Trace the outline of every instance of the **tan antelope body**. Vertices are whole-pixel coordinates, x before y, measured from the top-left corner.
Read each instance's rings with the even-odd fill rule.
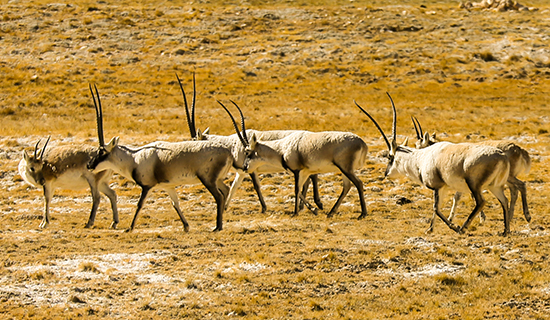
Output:
[[[38,155],[36,151],[38,144],[36,145],[34,155],[28,155],[25,151],[23,158],[18,165],[19,173],[24,181],[38,188],[43,188],[45,202],[43,219],[39,227],[44,229],[50,222],[50,216],[49,211],[52,198],[56,189],[71,190],[80,190],[90,187],[93,201],[91,212],[87,223],[84,227],[89,228],[93,226],[100,201],[100,192],[105,194],[110,200],[113,213],[113,221],[110,228],[116,228],[119,221],[117,206],[117,197],[115,191],[110,188],[108,184],[113,172],[110,170],[105,170],[94,173],[90,172],[86,167],[88,162],[97,154],[97,150],[93,147],[81,144],[77,144],[51,147],[46,150],[47,142],[41,151]]]
[[[518,192],[521,193],[523,212],[527,222],[531,222],[531,216],[529,212],[527,198],[527,191],[525,183],[516,177],[520,175],[529,173],[531,165],[530,155],[527,151],[511,141],[503,141],[494,140],[477,142],[475,144],[490,146],[495,147],[503,151],[510,163],[510,169],[507,184],[510,189],[510,202],[509,211],[510,219],[513,219],[515,209],[515,205],[518,197]],[[413,122],[417,136],[417,140],[415,144],[417,148],[423,148],[440,142],[435,138],[435,133],[431,135],[423,132],[418,120],[413,117]],[[461,193],[457,191],[453,198],[453,202],[450,214],[448,218],[451,222],[454,217]],[[485,220],[485,216],[482,210],[481,215],[481,221]]]
[[[193,97],[190,111],[187,102],[187,98],[180,79],[176,74],[177,79],[181,90],[184,102],[189,130],[192,139],[197,141],[206,140],[218,143],[225,146],[231,150],[234,160],[235,177],[230,187],[230,190],[226,200],[226,209],[227,209],[238,188],[242,183],[247,173],[242,170],[245,158],[245,147],[241,142],[238,133],[227,136],[209,134],[208,128],[202,132],[196,128],[195,109],[196,94],[195,77],[193,74]],[[246,130],[244,126],[244,118],[241,112],[241,122],[242,130],[241,135],[248,136],[255,135],[258,140],[263,141],[268,141],[277,140],[299,131],[297,130],[274,130],[270,131]],[[261,191],[261,186],[258,173],[272,173],[281,172],[281,168],[277,166],[265,165],[258,168],[256,171],[248,173],[249,174],[261,205],[261,213],[266,212],[267,206]],[[318,190],[318,182],[317,175],[312,175],[314,199],[319,209],[323,209]],[[303,191],[304,196],[307,191],[307,185]],[[307,184],[308,186],[310,181],[308,178]],[[237,132],[240,130],[236,127]]]
[[[217,204],[216,232],[223,229],[223,214],[225,210],[225,202],[229,189],[222,181],[233,164],[233,158],[229,149],[215,142],[204,141],[162,142],[154,142],[139,148],[133,149],[118,144],[119,137],[113,138],[109,143],[105,144],[103,138],[103,119],[99,94],[96,89],[98,103],[94,102],[96,106],[98,129],[98,135],[100,144],[98,153],[88,164],[88,168],[94,172],[110,169],[135,182],[142,190],[129,231],[134,229],[138,215],[143,206],[148,195],[153,188],[160,188],[166,191],[170,197],[174,208],[179,216],[185,231],[189,231],[189,226],[179,206],[179,200],[175,187],[184,184],[202,183],[213,196]]]
[[[242,168],[246,157],[245,148],[236,134],[228,136],[223,136],[207,134],[203,134],[202,138],[206,140],[219,143],[228,147],[231,149],[235,161],[234,166],[236,170],[236,174],[230,188],[229,194],[226,201],[227,207],[231,200],[247,174]],[[267,163],[248,173],[250,176],[262,207],[262,213],[267,211],[267,206],[261,191],[261,187],[258,174],[263,173],[273,173],[284,172],[285,169],[276,164],[274,165]],[[254,135],[261,142],[278,140],[285,137],[301,131],[288,130],[266,131],[250,130],[246,130],[246,135],[250,136]],[[314,200],[319,209],[323,208],[318,189],[318,179],[316,173],[310,177],[313,183]],[[302,193],[304,197],[307,190],[307,184]]]
[[[295,206],[294,215],[299,212],[299,199],[307,203],[300,192],[304,187],[305,182],[311,175],[332,172],[342,172],[344,183],[342,192],[329,213],[329,217],[336,213],[344,198],[349,191],[353,182],[358,191],[361,207],[361,214],[358,218],[364,218],[367,213],[362,181],[356,176],[355,171],[362,167],[365,163],[368,147],[360,137],[352,133],[344,132],[297,132],[278,140],[268,141],[257,141],[253,135],[249,146],[250,150],[245,163],[245,170],[249,172],[254,171],[264,165],[279,166],[280,170],[286,170],[293,173],[295,182]]]
[[[495,147],[478,145],[469,143],[454,144],[446,142],[433,145],[423,149],[417,149],[397,145],[396,138],[396,111],[392,100],[393,115],[392,138],[390,142],[374,119],[362,108],[356,104],[373,122],[379,130],[389,149],[389,163],[384,176],[391,178],[405,176],[413,181],[423,185],[434,192],[434,212],[428,232],[432,232],[436,214],[452,229],[459,233],[463,233],[469,226],[474,218],[482,209],[485,204],[482,192],[487,189],[496,196],[502,206],[504,222],[504,236],[510,233],[509,223],[510,219],[508,212],[508,201],[504,194],[504,186],[508,178],[510,164],[505,154]],[[475,203],[475,207],[463,225],[458,227],[448,220],[440,211],[440,199],[443,193],[449,190],[472,193]]]
[[[177,213],[184,227],[185,231],[189,231],[189,226],[179,206],[178,196],[175,187],[181,185],[202,183],[215,199],[217,206],[216,230],[222,230],[223,214],[225,210],[224,205],[229,189],[223,182],[233,163],[231,153],[227,148],[208,141],[160,142],[156,142],[134,149],[118,145],[118,138],[114,138],[105,147],[105,153],[93,159],[89,166],[94,172],[109,169],[118,173],[137,184],[142,189],[140,198],[129,230],[133,230],[138,216],[148,195],[153,188],[159,188],[167,192]]]

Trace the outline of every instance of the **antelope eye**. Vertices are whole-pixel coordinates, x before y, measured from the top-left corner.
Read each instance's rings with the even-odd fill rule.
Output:
[[[35,169],[31,167],[30,170],[32,172],[36,171],[35,170]]]

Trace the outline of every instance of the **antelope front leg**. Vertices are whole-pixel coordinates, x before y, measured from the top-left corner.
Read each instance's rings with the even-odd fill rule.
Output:
[[[127,232],[133,231],[134,228],[137,220],[138,215],[142,208],[144,204],[149,192],[152,189],[149,187],[142,186],[142,190],[140,198],[137,205],[136,211],[132,220],[132,222],[129,228],[124,231]]]
[[[475,205],[474,209],[468,217],[467,219],[460,229],[461,234],[462,232],[463,234],[465,230],[467,230],[471,223],[475,217],[483,208],[485,204],[485,200],[483,198],[481,194],[481,192],[473,192],[473,196],[475,201]]]
[[[258,196],[261,206],[261,213],[265,213],[267,211],[267,207],[262,193],[261,190],[261,185],[258,176],[259,175],[255,173],[251,173],[250,176],[253,183],[253,186]]]
[[[46,228],[48,226],[50,222],[50,218],[49,209],[51,201],[53,194],[52,188],[46,185],[43,186],[44,200],[45,201],[44,208],[44,212],[43,219],[39,226],[40,229]]]
[[[306,180],[303,174],[301,174],[299,170],[295,170],[297,171],[293,171],[295,179],[295,208],[293,216],[295,216],[298,214],[300,205],[300,200],[303,201],[307,208],[311,211],[316,215],[317,215],[317,211],[306,199],[303,195],[301,191],[302,191]]]
[[[447,225],[449,228],[458,233],[461,233],[461,229],[457,226],[451,222],[441,213],[440,208],[440,196],[439,191],[438,189],[434,189],[434,213],[429,227],[426,231],[426,233],[430,233],[433,232],[433,229],[435,221],[435,217],[436,215],[440,217]]]

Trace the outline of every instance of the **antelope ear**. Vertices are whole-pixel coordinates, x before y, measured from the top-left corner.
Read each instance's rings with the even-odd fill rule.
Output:
[[[396,154],[398,147],[396,140],[393,140],[392,138],[391,143],[390,156],[394,156]]]
[[[401,145],[402,146],[407,146],[408,145],[408,141],[409,139],[407,136],[404,141]]]
[[[434,133],[436,132],[432,133],[431,137],[432,141],[434,141],[435,143],[436,139],[436,133]]]
[[[256,147],[257,143],[257,139],[255,134],[253,132],[249,140],[249,145],[250,149],[254,150]]]
[[[107,152],[111,152],[118,144],[119,138],[117,135],[116,137],[112,138],[110,142],[105,145],[105,149]]]
[[[420,144],[421,148],[424,148],[429,146],[430,144],[430,136],[428,132],[425,132],[424,135],[420,141]]]
[[[207,139],[205,135],[207,135],[209,131],[209,128],[208,128],[201,132],[200,129],[197,129],[196,132],[197,132],[195,141],[200,141],[207,140]]]
[[[26,162],[29,162],[30,161],[30,157],[25,150],[24,152],[23,150],[23,157]]]

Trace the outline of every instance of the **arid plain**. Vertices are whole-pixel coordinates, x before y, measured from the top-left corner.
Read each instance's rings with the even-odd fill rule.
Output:
[[[313,319],[550,319],[550,215],[548,210],[550,158],[550,7],[546,1],[534,0],[524,4],[540,9],[532,12],[465,11],[454,1],[321,1],[80,1],[64,2],[0,0],[0,199],[0,316],[4,319],[71,319],[75,318],[164,319],[192,318]],[[106,140],[119,135],[122,144],[135,147],[157,140],[177,141],[189,138],[176,72],[188,93],[192,91],[191,76],[197,74],[197,125],[218,134],[231,134],[234,129],[216,100],[237,102],[243,109],[250,129],[293,129],[350,131],[362,137],[369,147],[369,157],[358,175],[364,184],[369,216],[358,222],[360,210],[357,192],[353,187],[336,217],[325,217],[343,187],[340,174],[322,174],[320,189],[325,209],[316,216],[305,210],[293,218],[293,178],[287,173],[264,175],[261,180],[269,211],[262,214],[250,180],[246,179],[225,215],[223,232],[211,232],[215,225],[215,201],[201,185],[178,187],[178,194],[191,231],[186,234],[165,192],[152,193],[133,232],[122,232],[129,226],[139,195],[139,187],[116,175],[111,184],[117,193],[121,220],[118,230],[110,230],[111,213],[107,198],[103,197],[94,228],[84,229],[92,202],[89,191],[57,191],[51,210],[53,220],[47,229],[39,229],[43,208],[42,191],[25,184],[16,170],[23,151],[32,152],[35,142],[51,135],[51,146],[73,142],[97,145],[94,108],[87,85],[96,83],[103,101]],[[425,130],[438,132],[440,139],[455,142],[503,139],[515,142],[531,153],[531,173],[520,177],[527,185],[532,222],[526,223],[518,202],[509,237],[502,237],[503,219],[497,200],[487,192],[486,222],[476,219],[467,234],[458,235],[438,220],[433,234],[425,234],[432,211],[432,192],[407,180],[383,180],[386,160],[379,155],[386,147],[374,125],[354,106],[354,99],[369,111],[389,133],[392,114],[386,92],[391,93],[398,110],[398,141],[415,137],[410,117],[417,116]],[[456,221],[462,223],[474,204],[464,195]],[[443,208],[450,211],[450,197]]]

